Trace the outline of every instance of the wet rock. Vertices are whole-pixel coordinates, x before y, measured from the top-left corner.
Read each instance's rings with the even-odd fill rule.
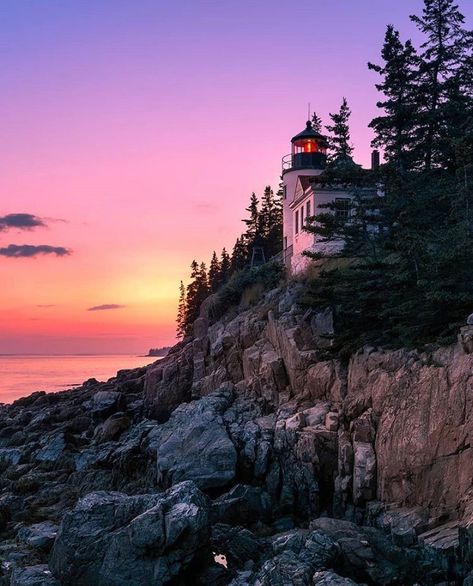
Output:
[[[62,582],[82,586],[151,586],[168,583],[179,576],[208,544],[209,532],[207,499],[192,482],[184,482],[161,494],[129,496],[114,492],[91,493],[81,500],[73,510],[65,515],[52,551],[49,565],[53,575]]]

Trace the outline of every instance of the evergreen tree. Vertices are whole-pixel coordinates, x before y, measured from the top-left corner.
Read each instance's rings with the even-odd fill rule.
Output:
[[[249,248],[255,245],[256,241],[259,240],[260,232],[260,224],[259,205],[259,201],[255,193],[253,192],[250,198],[250,202],[248,207],[244,210],[249,213],[249,217],[243,220],[243,221],[247,228],[244,234],[245,242]]]
[[[418,62],[415,49],[409,40],[404,45],[400,40],[399,32],[390,24],[386,32],[384,45],[381,54],[384,62],[383,66],[368,63],[369,69],[376,71],[382,78],[382,82],[375,85],[385,98],[377,103],[377,107],[383,110],[383,114],[377,117],[370,123],[370,127],[374,129],[376,136],[373,142],[373,146],[380,147],[384,150],[386,160],[393,165],[402,177],[412,166],[411,154],[414,141],[413,135],[414,129],[412,124],[416,111],[416,88],[415,81]]]
[[[376,86],[386,97],[378,104],[385,112],[370,123],[376,133],[375,144],[385,150],[388,163],[381,168],[381,180],[385,188],[385,197],[372,201],[361,196],[357,172],[375,183],[377,177],[361,170],[350,169],[351,177],[333,177],[343,169],[334,166],[321,175],[317,180],[352,186],[352,216],[349,223],[336,219],[336,205],[327,206],[330,212],[319,214],[309,228],[321,241],[342,240],[345,246],[339,255],[344,259],[336,268],[322,270],[318,278],[313,280],[306,301],[317,306],[330,305],[334,311],[338,335],[338,349],[350,352],[364,343],[394,346],[402,345],[421,346],[427,343],[451,341],[471,310],[473,291],[471,276],[473,269],[472,189],[473,159],[473,113],[471,83],[471,46],[464,39],[471,39],[471,33],[462,29],[463,18],[451,0],[425,0],[423,18],[412,17],[427,37],[419,60],[410,42],[401,44],[397,31],[388,26],[382,53],[383,66],[369,66],[380,74],[381,82]]]
[[[316,112],[314,111],[311,118],[312,126],[313,130],[318,133],[321,133],[322,129],[322,119],[318,116]]]
[[[282,250],[282,192],[279,190],[276,196],[270,186],[266,186],[261,200],[262,204],[259,216],[259,224],[262,238],[261,243],[265,251],[265,255],[268,259]]]
[[[208,279],[209,288],[211,292],[215,292],[219,287],[221,283],[221,266],[215,251],[214,251],[212,256],[211,261],[209,266]]]
[[[332,124],[325,127],[330,134],[329,141],[331,153],[331,160],[333,161],[338,158],[345,159],[353,154],[353,148],[350,143],[350,137],[349,120],[351,115],[351,111],[348,105],[347,99],[344,97],[338,113],[329,114]]]
[[[244,236],[242,235],[237,239],[232,252],[231,259],[231,273],[237,272],[243,269],[247,266],[248,260],[248,249],[246,245]]]
[[[454,153],[449,142],[450,127],[449,120],[449,96],[452,92],[461,96],[460,88],[454,88],[459,80],[459,74],[471,59],[472,33],[464,29],[464,18],[454,0],[425,0],[422,16],[411,15],[411,19],[427,38],[422,45],[421,62],[419,70],[418,91],[417,98],[421,109],[417,127],[417,135],[418,151],[426,169],[428,170],[447,161],[452,164]]]
[[[177,329],[176,333],[178,338],[183,338],[186,333],[186,314],[187,310],[186,303],[186,290],[184,285],[181,280],[179,290],[179,296],[177,316],[176,320],[177,324]]]
[[[230,276],[231,270],[231,260],[229,255],[225,248],[223,248],[221,253],[220,260],[220,285],[221,285],[227,282]]]
[[[201,304],[209,294],[209,288],[205,262],[199,265],[195,259],[191,264],[191,282],[187,285],[186,306],[186,319],[185,321],[186,331],[189,331],[192,325],[199,315],[200,308]]]

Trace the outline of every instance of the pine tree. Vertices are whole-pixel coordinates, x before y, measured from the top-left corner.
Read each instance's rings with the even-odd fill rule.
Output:
[[[253,192],[250,198],[249,206],[245,209],[249,214],[248,218],[242,220],[246,226],[246,230],[244,234],[245,241],[248,247],[250,247],[254,245],[259,236],[260,228],[259,201],[255,193]]]
[[[472,33],[464,29],[464,18],[454,0],[425,0],[422,16],[411,15],[411,19],[426,37],[426,41],[422,44],[421,63],[419,70],[418,99],[421,109],[421,114],[417,128],[418,150],[427,171],[447,160],[452,163],[453,151],[449,146],[449,95],[458,79],[458,73],[467,61],[471,60]]]
[[[221,253],[220,260],[220,285],[225,284],[228,280],[230,276],[231,270],[231,260],[229,255],[225,248],[223,248]]]
[[[239,271],[243,269],[247,266],[248,262],[248,249],[243,235],[236,240],[232,253],[231,258],[231,272],[234,273]]]
[[[209,293],[209,288],[205,262],[199,265],[195,259],[191,264],[191,281],[187,287],[186,306],[186,331],[189,331],[192,325],[199,315],[201,305]]]
[[[312,126],[313,130],[318,133],[321,133],[322,129],[322,119],[318,116],[316,112],[314,111],[311,118]]]
[[[353,148],[350,143],[350,135],[349,120],[351,115],[351,111],[348,105],[347,99],[344,97],[338,113],[329,114],[332,124],[325,127],[330,134],[329,141],[331,153],[331,160],[334,161],[339,158],[344,159],[351,156],[353,152]]]
[[[260,219],[259,224],[262,237],[261,244],[264,248],[266,258],[270,258],[282,250],[282,193],[280,190],[275,196],[273,191],[270,186],[266,186],[262,198],[261,210],[259,215]]]
[[[310,304],[331,306],[335,312],[339,349],[349,352],[363,344],[421,346],[427,343],[451,341],[471,310],[473,259],[472,177],[473,173],[473,117],[471,33],[462,29],[463,18],[451,0],[425,0],[423,18],[412,17],[427,38],[419,59],[410,41],[403,45],[396,30],[388,26],[382,52],[383,66],[368,65],[382,76],[377,88],[385,95],[379,106],[385,111],[370,123],[376,133],[375,144],[385,150],[388,163],[381,168],[381,178],[385,188],[385,196],[374,203],[357,196],[356,170],[352,168],[352,177],[338,178],[344,185],[352,185],[353,203],[352,218],[349,223],[337,221],[332,209],[310,227],[320,240],[342,239],[346,244],[340,254],[345,260],[336,269],[323,271],[310,285]],[[334,166],[317,179],[337,182],[330,174],[340,173],[342,169]]]
[[[221,283],[221,265],[219,261],[215,251],[214,251],[212,256],[211,261],[209,266],[208,279],[209,288],[211,292],[215,292],[219,287]]]
[[[177,324],[177,329],[176,333],[178,338],[183,338],[186,333],[186,314],[187,310],[186,301],[186,290],[184,285],[181,280],[179,290],[179,296],[177,316],[176,320]]]
[[[377,107],[383,110],[383,114],[373,119],[369,126],[374,129],[376,136],[372,145],[384,149],[385,159],[393,165],[402,177],[412,167],[413,127],[413,121],[416,111],[415,79],[418,62],[415,49],[409,40],[404,45],[400,40],[399,32],[390,24],[386,32],[384,45],[381,54],[384,62],[383,66],[368,63],[369,69],[376,71],[382,78],[382,82],[375,85],[385,98],[377,103]]]

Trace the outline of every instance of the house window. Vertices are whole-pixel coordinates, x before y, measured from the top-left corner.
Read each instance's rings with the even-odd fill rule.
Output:
[[[297,234],[299,231],[299,212],[300,211],[296,210],[295,215],[295,233]]]
[[[287,249],[287,236],[285,236],[284,239],[284,249]]]
[[[335,215],[337,220],[342,222],[346,222],[349,220],[350,212],[350,199],[346,198],[335,198]]]
[[[285,185],[283,185],[283,199],[286,200],[287,196],[287,186]]]
[[[310,217],[311,213],[310,207],[311,209],[310,203],[310,199],[306,204],[306,220],[307,222],[307,218]]]

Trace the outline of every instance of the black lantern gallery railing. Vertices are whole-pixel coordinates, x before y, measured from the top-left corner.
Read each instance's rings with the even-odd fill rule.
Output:
[[[283,173],[291,170],[304,169],[324,169],[326,165],[326,154],[319,151],[317,152],[308,152],[292,153],[287,155],[282,158],[282,169]]]

